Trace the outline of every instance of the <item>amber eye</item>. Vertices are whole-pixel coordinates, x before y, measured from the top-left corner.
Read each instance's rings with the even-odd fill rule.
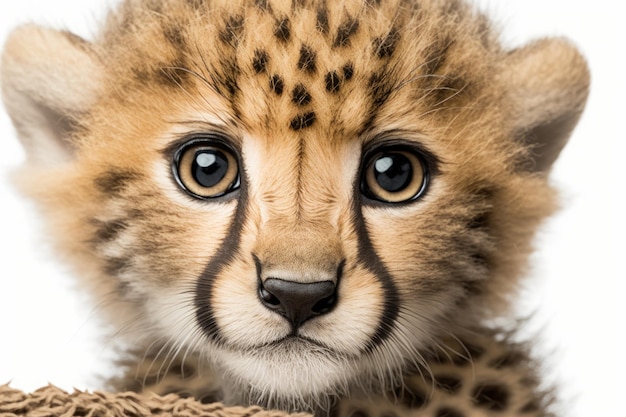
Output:
[[[367,159],[361,182],[361,190],[366,197],[388,203],[400,203],[413,200],[421,196],[426,187],[427,181],[427,174],[426,167],[418,153],[412,150],[398,149],[381,150]]]
[[[240,183],[237,159],[231,150],[225,146],[206,141],[196,141],[182,147],[176,154],[174,164],[174,174],[180,185],[189,193],[195,197],[205,199],[221,197],[239,188]]]

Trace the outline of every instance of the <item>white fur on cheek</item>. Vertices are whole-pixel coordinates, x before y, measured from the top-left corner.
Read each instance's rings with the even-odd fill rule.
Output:
[[[264,307],[259,300],[257,293],[257,280],[254,268],[246,268],[245,264],[236,260],[233,264],[225,267],[223,271],[214,283],[212,304],[215,317],[221,334],[229,345],[233,345],[241,349],[248,349],[278,340],[287,336],[290,331],[290,326],[284,318]]]

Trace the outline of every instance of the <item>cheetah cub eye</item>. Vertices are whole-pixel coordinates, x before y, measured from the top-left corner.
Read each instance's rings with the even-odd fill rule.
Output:
[[[370,200],[386,203],[406,203],[416,200],[426,192],[430,179],[430,169],[424,158],[420,152],[410,147],[398,146],[384,146],[375,149],[365,155],[363,172],[361,176],[361,193]]]
[[[216,135],[209,135],[205,137],[194,137],[178,148],[173,156],[172,170],[175,179],[182,189],[192,196],[199,199],[213,199],[226,196],[238,190],[240,186],[239,159],[235,151],[228,145],[223,137]]]

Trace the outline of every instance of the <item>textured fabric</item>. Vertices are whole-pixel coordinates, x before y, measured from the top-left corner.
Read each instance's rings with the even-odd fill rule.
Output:
[[[8,385],[0,385],[0,417],[26,416],[33,417],[68,417],[72,416],[89,417],[137,417],[141,416],[222,417],[285,417],[290,414],[279,411],[268,411],[258,407],[227,407],[220,403],[204,404],[190,398],[182,398],[173,394],[165,396],[151,395],[147,396],[131,392],[118,393],[100,392],[85,392],[76,390],[72,393],[68,393],[54,386],[50,385],[41,388],[32,393],[26,393],[12,388]],[[292,417],[308,417],[308,414],[293,414]]]

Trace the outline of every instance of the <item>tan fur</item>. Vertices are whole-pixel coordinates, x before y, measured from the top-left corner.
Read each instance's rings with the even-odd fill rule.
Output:
[[[128,0],[111,13],[99,37],[89,44],[65,33],[29,26],[16,29],[4,49],[2,71],[3,98],[29,154],[29,167],[16,178],[42,206],[60,250],[71,261],[96,302],[104,301],[114,322],[128,333],[128,340],[156,350],[151,359],[165,363],[174,357],[209,363],[222,381],[226,401],[323,412],[341,396],[374,396],[401,385],[404,374],[425,374],[436,368],[428,353],[456,338],[481,340],[484,349],[516,349],[485,328],[489,320],[506,315],[532,248],[532,238],[539,224],[556,206],[546,176],[584,108],[589,83],[586,62],[566,40],[546,38],[514,51],[503,50],[484,17],[460,1],[230,1]],[[386,141],[400,141],[433,154],[431,181],[423,197],[405,204],[370,203],[358,194],[363,153]],[[203,202],[186,194],[171,176],[172,151],[193,135],[220,133],[239,156],[242,188],[228,197]],[[257,284],[273,277],[304,284],[328,280],[337,286],[337,303],[331,311],[301,323],[294,340],[290,323],[259,301]],[[506,369],[499,369],[494,378],[518,392],[503,411],[512,417],[540,395],[535,381],[524,385]],[[469,388],[451,402],[440,396],[417,416],[443,416],[447,406],[469,416],[484,404]],[[532,375],[527,357],[518,360],[515,372]],[[538,404],[532,415],[546,415],[545,405]],[[474,365],[490,373],[488,364],[476,361]],[[395,413],[408,412],[390,400]],[[206,380],[218,378],[206,370]],[[57,157],[47,157],[52,146]]]

